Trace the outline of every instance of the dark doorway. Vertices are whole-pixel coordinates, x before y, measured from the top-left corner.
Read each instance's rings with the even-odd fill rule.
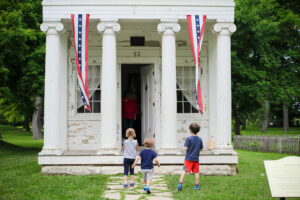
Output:
[[[136,119],[134,122],[133,128],[135,129],[136,134],[136,138],[138,141],[139,145],[141,145],[141,67],[144,65],[138,64],[122,64],[121,67],[121,84],[122,98],[126,97],[126,92],[129,92],[132,96],[132,97],[136,99],[137,103],[137,107],[138,113],[137,111]],[[125,138],[125,132],[124,123],[122,123],[122,140],[126,139]]]

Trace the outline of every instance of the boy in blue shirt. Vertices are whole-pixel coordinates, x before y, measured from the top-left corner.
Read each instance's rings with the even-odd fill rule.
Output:
[[[201,138],[197,136],[197,134],[200,130],[200,125],[196,123],[192,123],[189,127],[190,132],[192,135],[187,138],[184,145],[186,149],[185,163],[184,164],[183,170],[184,170],[181,174],[180,180],[178,186],[177,185],[177,190],[182,190],[182,183],[186,174],[186,172],[191,173],[193,172],[195,175],[195,185],[194,189],[199,191],[199,154],[200,152],[203,148],[203,143]]]
[[[157,158],[157,153],[151,149],[154,144],[154,140],[151,138],[145,138],[144,143],[144,147],[145,145],[146,149],[142,150],[132,166],[132,168],[134,168],[138,161],[141,159],[141,169],[144,181],[144,189],[148,194],[152,193],[150,191],[150,184],[151,182],[154,169],[153,168],[153,158],[158,167],[160,167],[160,164]]]

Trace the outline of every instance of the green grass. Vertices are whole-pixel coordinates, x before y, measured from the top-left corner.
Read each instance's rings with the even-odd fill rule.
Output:
[[[42,200],[51,199],[99,199],[104,191],[108,177],[104,175],[71,176],[67,175],[63,176],[43,175],[41,173],[41,168],[37,162],[37,155],[42,145],[42,141],[36,141],[32,140],[32,136],[21,129],[17,129],[12,127],[2,125],[0,130],[3,135],[4,141],[0,141],[0,199],[11,200],[19,200],[44,199]]]
[[[41,149],[43,145],[43,140],[33,140],[32,137],[32,133],[30,132],[25,132],[23,128],[19,127],[14,127],[6,125],[1,125],[0,123],[0,133],[2,134],[3,140],[4,141],[8,143],[16,145],[21,147],[30,148]]]
[[[300,127],[290,127],[288,132],[284,132],[282,128],[272,128],[274,127],[268,128],[268,129],[266,133],[262,133],[261,130],[261,128],[256,126],[251,125],[249,126],[248,126],[246,130],[241,130],[241,134],[244,135],[262,135],[260,134],[269,135],[300,135]],[[234,135],[234,132],[233,133]]]
[[[2,133],[4,141],[0,142],[0,199],[6,200],[15,199],[96,199],[100,199],[108,180],[108,176],[101,175],[81,176],[64,176],[40,175],[41,168],[37,162],[37,155],[42,145],[42,140],[32,140],[31,134],[25,132],[20,128],[15,128],[10,126],[0,125],[0,132]],[[194,191],[192,188],[194,184],[194,175],[188,175],[183,184],[184,188],[182,192],[176,192],[176,187],[179,179],[179,175],[167,175],[166,178],[170,191],[174,193],[175,199],[203,199],[207,200],[212,199],[235,199],[239,200],[258,199],[272,199],[271,196],[263,163],[263,160],[270,160],[279,159],[289,155],[285,154],[251,152],[238,150],[239,156],[238,168],[239,172],[236,176],[200,176],[200,191]]]
[[[256,199],[262,200],[267,199],[272,199],[264,167],[263,160],[273,160],[282,158],[288,156],[287,154],[265,153],[252,152],[246,151],[238,150],[239,155],[238,172],[237,176],[200,176],[200,191],[193,190],[194,182],[194,175],[187,175],[183,183],[183,191],[179,192],[176,191],[176,187],[179,179],[179,175],[167,175],[166,178],[168,185],[169,189],[173,192],[175,199],[203,199],[207,200],[212,199],[212,200],[217,199],[245,200]]]

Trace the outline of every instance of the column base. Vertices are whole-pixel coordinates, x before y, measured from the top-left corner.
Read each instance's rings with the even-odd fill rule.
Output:
[[[97,155],[120,155],[120,150],[116,148],[102,148],[97,151]]]
[[[54,148],[43,148],[41,152],[40,151],[38,155],[63,155],[65,151],[60,149]]]
[[[176,148],[160,148],[162,149],[158,150],[158,154],[161,155],[180,155],[183,153],[181,152]]]
[[[222,155],[227,154],[234,155],[232,154],[237,154],[234,150],[232,146],[233,145],[217,145],[213,150],[214,154],[222,154]]]

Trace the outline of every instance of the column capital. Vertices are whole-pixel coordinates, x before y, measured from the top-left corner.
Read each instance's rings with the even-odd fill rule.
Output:
[[[232,23],[217,23],[213,25],[212,29],[212,33],[216,34],[229,35],[230,35],[236,31],[236,25]]]
[[[64,27],[63,23],[59,22],[45,22],[40,25],[40,29],[45,33],[51,35],[49,34],[54,34],[54,35],[64,31]]]
[[[181,28],[182,27],[178,24],[178,20],[176,19],[161,19],[161,23],[158,24],[157,29],[159,33],[170,34],[174,34],[174,32],[179,32]]]
[[[103,32],[106,33],[108,29],[109,30],[110,30],[114,32],[119,32],[121,30],[121,26],[120,25],[117,21],[118,20],[102,20],[101,22],[97,24],[97,29],[99,32]]]

